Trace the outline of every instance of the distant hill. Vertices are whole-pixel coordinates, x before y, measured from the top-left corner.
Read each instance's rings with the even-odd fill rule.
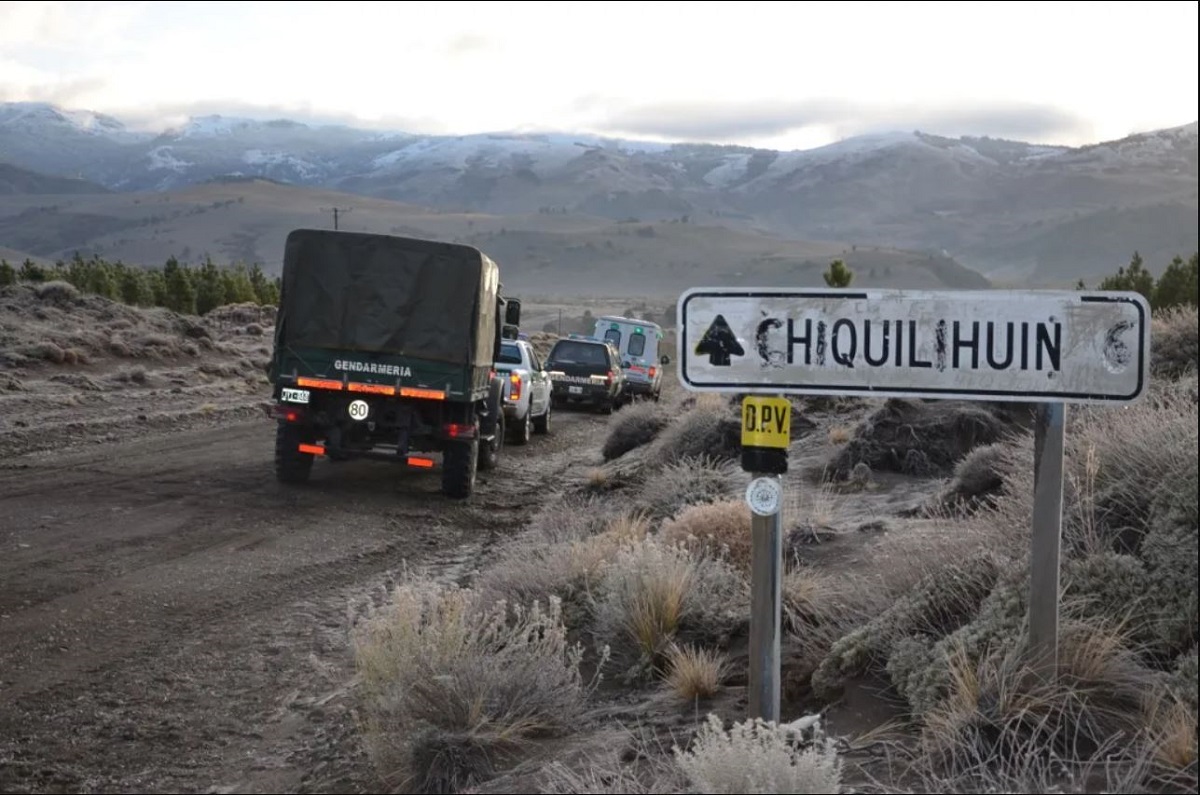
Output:
[[[821,275],[833,258],[844,258],[856,273],[856,284],[921,288],[988,286],[985,278],[943,255],[823,241],[797,241],[746,230],[689,221],[621,222],[598,216],[539,213],[503,216],[480,213],[455,213],[392,201],[262,181],[219,180],[178,190],[147,194],[125,193],[46,197],[0,197],[0,244],[45,259],[69,258],[76,250],[130,263],[160,264],[173,255],[194,263],[210,255],[216,262],[260,262],[268,272],[279,273],[286,233],[297,227],[331,228],[333,207],[353,209],[339,217],[339,228],[454,240],[475,245],[500,262],[506,286],[528,292],[673,297],[691,285],[734,285],[748,282],[823,285]]]
[[[85,180],[44,175],[0,161],[0,195],[39,195],[95,193],[110,193],[107,188]]]
[[[859,136],[816,149],[790,152],[704,144],[663,144],[567,134],[434,136],[217,116],[196,117],[177,128],[153,133],[130,130],[117,118],[39,103],[0,103],[0,152],[15,165],[43,173],[83,177],[116,191],[172,191],[216,179],[261,177],[285,183],[468,213],[518,217],[552,213],[648,223],[682,219],[800,240],[839,240],[865,246],[934,251],[998,279],[1031,284],[1069,284],[1080,276],[1095,279],[1127,261],[1136,248],[1152,266],[1197,247],[1197,124],[1152,131],[1082,147],[1049,146],[983,137],[950,138],[919,131]]]

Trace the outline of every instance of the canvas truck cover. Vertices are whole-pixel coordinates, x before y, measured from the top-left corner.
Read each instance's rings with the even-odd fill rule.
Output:
[[[496,294],[500,284],[497,264],[471,246],[386,235],[326,230],[300,229],[292,231],[286,239],[276,340],[280,346],[385,353],[459,365],[491,366],[494,351],[497,317]]]

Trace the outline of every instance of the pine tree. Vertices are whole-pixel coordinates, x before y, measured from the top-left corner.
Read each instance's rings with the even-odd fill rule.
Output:
[[[163,270],[163,275],[165,282],[165,306],[173,311],[183,314],[196,314],[196,292],[187,268],[180,265],[173,255],[167,261]]]
[[[226,300],[231,303],[257,303],[256,291],[244,264],[239,263],[223,272]]]
[[[1127,271],[1124,267],[1119,268],[1116,275],[1104,278],[1097,289],[1105,291],[1126,291],[1137,292],[1144,296],[1148,302],[1153,301],[1154,287],[1154,279],[1152,274],[1146,270],[1139,253],[1135,251]]]
[[[1198,286],[1197,277],[1198,253],[1194,253],[1187,263],[1177,254],[1160,276],[1153,293],[1152,306],[1155,310],[1184,305],[1197,305]]]
[[[88,292],[113,300],[117,300],[119,296],[119,286],[109,265],[94,254],[86,265],[86,279],[84,289]]]
[[[117,262],[119,287],[122,301],[130,306],[147,306],[153,304],[154,296],[144,273],[138,268],[124,266]]]
[[[9,262],[5,259],[0,259],[0,287],[11,285],[17,283],[17,272]]]
[[[269,295],[270,283],[267,277],[258,263],[254,263],[251,268],[249,274],[250,281],[255,294],[255,301],[261,305],[265,305],[273,302],[267,300]]]
[[[162,307],[168,307],[168,293],[167,284],[162,271],[158,269],[148,269],[144,275],[145,282],[148,290],[148,301],[151,306]]]
[[[204,315],[216,308],[228,303],[225,281],[220,271],[212,261],[210,257],[206,257],[205,262],[200,268],[196,294],[196,314]]]
[[[829,268],[823,275],[827,286],[837,288],[844,288],[849,286],[853,279],[853,273],[845,264],[843,260],[839,259],[834,259]]]
[[[69,265],[64,268],[65,280],[81,290],[85,290],[89,289],[90,274],[87,264],[78,251],[76,251],[73,256]]]
[[[20,280],[26,282],[43,282],[47,280],[47,275],[45,269],[31,259],[27,258],[23,263],[19,275]]]

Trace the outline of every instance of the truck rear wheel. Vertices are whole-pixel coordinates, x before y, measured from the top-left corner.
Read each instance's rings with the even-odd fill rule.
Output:
[[[502,413],[497,418],[493,440],[480,440],[479,456],[480,460],[478,464],[479,469],[488,470],[494,469],[499,465],[500,453],[504,442],[506,430],[506,423]]]
[[[310,429],[280,421],[277,426],[274,463],[277,480],[284,483],[302,483],[309,479],[314,458],[312,454],[300,452],[299,445],[303,443],[311,443],[313,435]]]
[[[457,499],[463,499],[470,496],[475,484],[480,442],[477,438],[470,441],[451,442],[446,445],[443,455],[442,490],[446,496]]]
[[[499,378],[494,378],[491,383],[485,411],[480,424],[481,433],[486,435],[490,432],[493,436],[492,440],[480,440],[478,469],[489,470],[497,468],[506,430],[506,424],[502,406],[503,384]]]

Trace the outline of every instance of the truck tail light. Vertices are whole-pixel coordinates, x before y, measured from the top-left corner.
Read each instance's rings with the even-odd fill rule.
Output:
[[[452,439],[468,439],[473,438],[476,434],[476,427],[474,424],[454,423],[447,423],[443,426],[443,430],[446,436]]]
[[[511,387],[510,392],[510,400],[514,401],[519,401],[521,397],[522,382],[519,373],[511,372],[509,378]]]
[[[652,379],[656,376],[657,370],[656,366],[650,366],[648,370],[648,376]]]
[[[301,422],[304,418],[304,410],[298,407],[286,404],[275,404],[272,408],[272,414],[277,419],[283,420],[289,423],[296,423]]]
[[[606,377],[606,384],[611,385],[614,380],[614,374],[613,370],[608,370]]]

